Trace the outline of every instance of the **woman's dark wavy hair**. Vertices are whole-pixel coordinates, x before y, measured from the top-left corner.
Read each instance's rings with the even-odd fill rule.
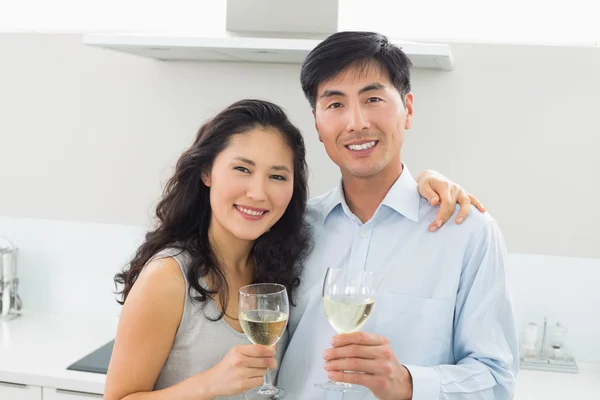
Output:
[[[216,320],[221,319],[227,309],[228,287],[224,274],[219,266],[217,256],[209,243],[209,226],[211,219],[211,209],[208,188],[201,179],[202,174],[210,171],[217,155],[225,149],[234,135],[246,133],[255,128],[273,129],[279,132],[294,152],[294,172],[293,193],[290,203],[278,222],[254,242],[252,252],[255,262],[253,283],[278,283],[286,286],[291,304],[294,305],[294,293],[300,283],[302,264],[309,250],[311,239],[309,227],[304,219],[308,193],[307,178],[306,150],[301,132],[293,125],[280,107],[267,101],[247,99],[232,104],[201,126],[191,147],[183,153],[177,163],[174,174],[166,184],[162,198],[156,207],[157,227],[146,234],[145,241],[139,248],[128,266],[114,277],[116,285],[122,285],[120,305],[124,303],[131,289],[147,262],[158,252],[166,248],[175,248],[187,252],[191,257],[191,265],[187,272],[189,287],[188,294],[193,301],[204,302],[218,294],[222,311]],[[215,286],[209,290],[200,284],[200,280],[208,275],[212,277]]]

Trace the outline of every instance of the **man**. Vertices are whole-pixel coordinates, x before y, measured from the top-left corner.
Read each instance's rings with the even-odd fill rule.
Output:
[[[419,196],[416,183],[400,157],[404,131],[411,127],[413,114],[413,95],[410,90],[410,60],[381,34],[365,32],[342,32],[331,35],[310,53],[302,66],[301,84],[312,108],[319,137],[329,156],[340,168],[342,181],[339,187],[312,201],[309,213],[315,232],[315,247],[306,264],[297,305],[289,322],[291,339],[278,373],[278,385],[298,400],[341,399],[342,393],[315,388],[315,384],[330,380],[361,385],[362,393],[344,392],[344,400],[377,398],[382,400],[507,399],[512,398],[518,365],[518,349],[513,308],[507,289],[505,262],[506,249],[500,229],[490,214],[474,212],[461,225],[447,224],[434,233],[426,228],[438,209]],[[346,268],[352,271],[373,271],[377,281],[374,311],[360,332],[337,335],[328,323],[324,313],[321,296],[323,278],[328,267]]]

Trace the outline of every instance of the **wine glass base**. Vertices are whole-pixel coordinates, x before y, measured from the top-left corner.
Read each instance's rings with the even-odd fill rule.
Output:
[[[245,395],[246,400],[261,400],[266,399],[273,400],[277,400],[286,398],[286,392],[282,389],[277,387],[273,387],[268,389],[264,389],[259,387],[249,390]]]
[[[362,391],[348,383],[332,381],[331,380],[328,382],[315,384],[315,387],[326,390],[342,392],[360,392]]]

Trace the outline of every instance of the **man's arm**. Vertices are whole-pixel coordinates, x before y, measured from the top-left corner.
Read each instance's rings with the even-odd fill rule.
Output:
[[[458,293],[455,315],[454,353],[457,364],[432,367],[406,366],[411,374],[413,386],[413,400],[444,399],[467,399],[471,398],[497,400],[510,399],[513,394],[519,359],[518,344],[513,306],[507,287],[506,265],[506,249],[502,235],[495,221],[489,221],[483,231],[467,250]]]
[[[472,400],[503,400],[512,398],[518,369],[518,345],[512,301],[508,292],[505,262],[506,251],[502,235],[495,221],[489,221],[479,235],[472,242],[466,252],[456,301],[454,331],[454,352],[456,364],[427,367],[412,365],[401,365],[393,353],[388,340],[381,336],[360,332],[333,337],[334,348],[325,351],[326,367],[330,379],[367,386],[380,400]],[[344,373],[344,370],[365,372],[364,374]]]

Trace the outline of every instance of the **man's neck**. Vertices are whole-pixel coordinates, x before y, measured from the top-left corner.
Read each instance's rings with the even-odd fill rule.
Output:
[[[393,185],[402,173],[403,169],[402,163],[398,159],[398,164],[393,165],[389,165],[382,171],[374,176],[366,178],[358,178],[350,176],[342,176],[345,200],[350,210],[364,223],[371,219]]]

